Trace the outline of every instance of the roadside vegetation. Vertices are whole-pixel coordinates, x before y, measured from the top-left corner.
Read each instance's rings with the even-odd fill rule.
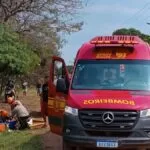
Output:
[[[32,134],[28,131],[24,131],[20,132],[18,131],[16,132],[10,132],[0,133],[0,150],[40,150],[42,149],[41,138],[39,135],[36,135]]]

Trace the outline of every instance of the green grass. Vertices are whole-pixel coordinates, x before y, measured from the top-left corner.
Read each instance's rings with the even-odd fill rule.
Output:
[[[35,135],[28,132],[30,131],[20,131],[16,132],[10,132],[0,133],[0,150],[40,150],[42,149],[42,145],[40,136],[39,135]]]

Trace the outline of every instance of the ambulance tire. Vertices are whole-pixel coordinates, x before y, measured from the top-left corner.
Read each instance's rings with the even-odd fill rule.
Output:
[[[78,147],[70,146],[70,145],[64,142],[63,143],[63,150],[82,150]]]

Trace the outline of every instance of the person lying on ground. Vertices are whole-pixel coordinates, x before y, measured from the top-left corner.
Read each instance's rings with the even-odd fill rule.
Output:
[[[19,101],[13,100],[10,98],[8,100],[9,105],[10,103],[11,109],[11,114],[12,118],[15,118],[19,123],[19,128],[17,129],[21,130],[30,128],[29,127],[28,122],[30,120],[30,116],[29,113],[23,104]]]

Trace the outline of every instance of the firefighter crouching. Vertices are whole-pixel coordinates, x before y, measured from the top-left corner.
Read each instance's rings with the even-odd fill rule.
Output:
[[[28,123],[30,119],[30,116],[28,111],[27,110],[20,101],[15,101],[12,97],[8,97],[7,100],[8,103],[11,107],[11,112],[12,118],[17,120],[19,124],[18,127],[19,130],[28,129],[29,127]]]

